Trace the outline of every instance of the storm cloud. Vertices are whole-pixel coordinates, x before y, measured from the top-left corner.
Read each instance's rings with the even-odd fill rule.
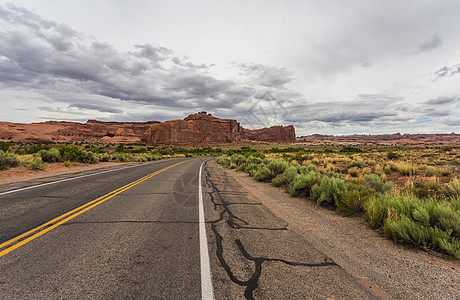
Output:
[[[298,134],[323,133],[331,134],[369,132],[458,131],[459,97],[460,91],[456,82],[460,67],[457,55],[459,40],[454,30],[460,5],[458,1],[448,0],[437,3],[426,0],[402,3],[392,0],[384,3],[353,0],[346,3],[331,1],[293,1],[290,5],[260,1],[223,3],[215,7],[201,1],[199,6],[179,0],[183,9],[177,11],[174,5],[141,0],[134,5],[101,0],[101,8],[107,9],[102,22],[101,12],[91,10],[88,2],[72,8],[85,7],[88,17],[71,18],[75,13],[64,4],[44,1],[41,5],[26,3],[28,7],[35,5],[36,11],[10,4],[0,4],[0,79],[2,118],[14,121],[31,121],[51,119],[74,120],[93,119],[127,121],[165,120],[179,118],[204,109],[218,117],[238,119],[244,127],[255,128],[283,124],[294,124]],[[137,17],[126,18],[127,9]],[[43,7],[49,14],[37,13]],[[66,20],[72,20],[72,26],[66,24]]]

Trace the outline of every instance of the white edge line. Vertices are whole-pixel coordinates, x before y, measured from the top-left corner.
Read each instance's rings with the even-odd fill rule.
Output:
[[[214,299],[212,283],[211,277],[210,264],[205,224],[204,209],[202,191],[202,179],[201,181],[202,173],[202,166],[207,160],[202,162],[199,171],[199,183],[198,181],[199,189],[199,227],[200,249],[200,256],[201,278],[201,294],[203,300],[212,300]]]
[[[101,172],[83,175],[75,177],[68,178],[56,181],[49,182],[32,186],[27,187],[8,191],[0,193],[0,196],[12,193],[26,190],[36,188],[53,184],[68,181],[82,178],[97,175],[115,171],[131,168],[153,163],[161,162],[163,160],[157,160],[159,161],[155,161],[142,164],[115,169],[105,171]]]

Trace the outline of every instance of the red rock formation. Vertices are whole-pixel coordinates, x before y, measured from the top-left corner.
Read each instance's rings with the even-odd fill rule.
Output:
[[[236,120],[226,119],[220,119],[204,112],[190,115],[183,120],[174,120],[152,125],[145,133],[144,140],[147,145],[203,145],[239,142],[241,138],[242,129]]]
[[[65,142],[84,141],[91,142],[137,144],[158,145],[208,145],[215,144],[236,143],[246,140],[273,142],[295,142],[295,131],[293,126],[277,126],[255,130],[243,129],[236,120],[228,119],[219,119],[203,111],[189,116],[182,120],[174,120],[161,123],[156,121],[144,122],[106,122],[91,120],[85,123],[65,122],[50,121],[42,123],[22,124],[16,123],[0,122],[0,140],[4,141],[25,142]]]
[[[257,141],[285,143],[290,143],[296,141],[296,136],[294,127],[292,125],[286,126],[278,125],[280,126],[273,126],[269,128],[258,129],[254,130],[244,129],[243,132],[243,139]]]
[[[23,142],[66,142],[81,141],[111,143],[143,143],[142,139],[146,130],[153,124],[160,123],[156,121],[144,122],[106,122],[90,120],[86,123],[66,122],[49,121],[41,123],[22,124],[18,123],[0,122],[0,140],[6,141]]]

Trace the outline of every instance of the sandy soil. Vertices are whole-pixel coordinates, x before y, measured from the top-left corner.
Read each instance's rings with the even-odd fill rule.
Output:
[[[289,223],[289,228],[302,236],[315,247],[334,260],[372,293],[382,299],[460,299],[460,262],[456,260],[449,260],[436,253],[430,253],[396,244],[386,238],[380,233],[372,229],[363,218],[356,218],[342,217],[335,212],[319,206],[308,200],[292,197],[283,190],[264,183],[258,183],[247,174],[237,173],[232,170],[224,170],[233,177],[255,197],[266,206],[277,216]]]
[[[31,170],[23,166],[9,169],[9,170],[0,171],[0,184],[16,182],[23,181],[62,174],[75,173],[88,170],[94,170],[106,168],[114,167],[125,164],[127,163],[103,162],[96,164],[91,164],[73,163],[70,167],[66,167],[63,163],[52,163],[48,164],[45,170],[41,171],[37,171]]]

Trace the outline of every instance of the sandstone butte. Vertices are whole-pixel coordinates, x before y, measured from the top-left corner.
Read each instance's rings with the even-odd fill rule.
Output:
[[[85,123],[58,121],[51,121],[27,124],[20,123],[0,122],[0,141],[27,142],[95,142],[106,143],[139,144],[169,146],[183,146],[206,145],[242,142],[246,140],[281,143],[288,143],[297,141],[294,126],[275,126],[268,128],[253,130],[243,128],[236,120],[217,118],[205,112],[200,112],[190,115],[182,120],[174,120],[163,122],[154,121],[144,122],[106,122],[94,120],[89,120]]]

